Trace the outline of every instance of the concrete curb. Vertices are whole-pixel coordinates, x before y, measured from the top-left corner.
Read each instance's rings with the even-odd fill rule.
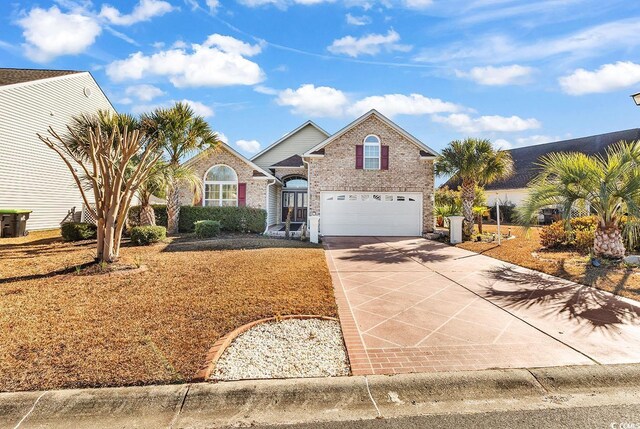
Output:
[[[181,385],[7,393],[0,394],[0,427],[15,427],[20,422],[19,428],[48,427],[52,428],[75,427],[107,428],[114,427],[175,428],[224,427],[232,425],[273,424],[370,419],[378,417],[397,417],[413,415],[480,412],[507,409],[535,409],[563,406],[572,403],[582,405],[595,401],[603,405],[611,395],[640,404],[640,365],[591,366],[493,370],[439,373],[406,374],[391,376],[361,376],[315,379],[269,380]]]

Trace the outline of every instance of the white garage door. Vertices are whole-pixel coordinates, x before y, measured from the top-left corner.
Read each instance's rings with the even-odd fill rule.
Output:
[[[320,231],[322,235],[342,235],[361,236],[366,235],[389,236],[420,236],[422,231],[422,193],[417,193],[321,192]]]

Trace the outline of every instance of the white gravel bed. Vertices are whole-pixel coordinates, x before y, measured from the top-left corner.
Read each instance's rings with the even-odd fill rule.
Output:
[[[287,319],[280,321],[260,324],[238,336],[225,351],[217,363],[210,379],[223,380],[340,376],[348,375],[349,368],[339,322],[330,320],[312,319]]]

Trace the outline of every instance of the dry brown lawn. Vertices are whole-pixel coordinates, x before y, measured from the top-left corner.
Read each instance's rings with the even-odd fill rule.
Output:
[[[203,362],[207,351],[218,338],[236,327],[257,319],[280,314],[316,314],[336,317],[337,313],[331,281],[322,250],[299,242],[267,239],[259,237],[232,237],[190,245],[187,237],[148,247],[124,247],[121,259],[124,264],[147,265],[148,271],[136,274],[116,275],[88,275],[76,272],[75,266],[91,262],[94,252],[92,243],[71,244],[62,242],[57,231],[33,233],[25,238],[0,240],[0,391],[174,383],[189,381]]]
[[[509,228],[517,238],[511,240],[503,241],[501,247],[494,243],[466,242],[458,245],[459,247],[512,263],[604,290],[633,299],[640,299],[640,269],[627,267],[623,264],[603,262],[602,266],[597,268],[592,266],[588,255],[568,250],[560,251],[542,250],[539,239],[539,228],[533,228],[526,232],[521,228],[516,226],[502,226],[501,232],[505,234]],[[493,225],[484,226],[485,232],[495,232],[497,228]]]

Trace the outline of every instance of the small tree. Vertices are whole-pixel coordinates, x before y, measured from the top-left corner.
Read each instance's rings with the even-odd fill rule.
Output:
[[[156,144],[141,131],[137,120],[131,116],[114,114],[107,112],[99,112],[97,116],[83,116],[74,119],[74,126],[68,126],[69,135],[60,136],[52,127],[48,128],[49,136],[37,135],[43,142],[60,156],[72,175],[87,209],[96,220],[97,226],[97,261],[110,263],[118,260],[122,233],[133,196],[152,170],[160,155],[156,149]],[[137,156],[139,161],[133,165],[132,160]]]
[[[552,153],[542,158],[540,165],[542,172],[529,184],[529,196],[518,211],[519,220],[527,227],[531,224],[541,208],[549,206],[559,206],[567,229],[570,228],[569,221],[574,204],[588,203],[598,220],[595,232],[594,250],[597,255],[613,258],[622,258],[625,254],[625,244],[622,233],[629,235],[627,242],[633,243],[637,237],[637,220],[640,216],[640,142],[620,142],[608,147],[605,156],[591,156],[581,153]],[[626,221],[623,231],[620,226],[624,217]]]
[[[490,140],[469,138],[462,141],[453,141],[444,149],[436,161],[435,168],[436,174],[440,176],[449,176],[461,182],[461,188],[462,210],[465,220],[463,231],[467,238],[473,234],[473,208],[477,185],[481,186],[509,177],[513,171],[513,162],[509,152],[494,149]]]
[[[159,108],[150,114],[142,116],[145,128],[152,131],[160,147],[164,151],[168,164],[172,168],[171,172],[176,172],[183,159],[194,152],[213,147],[220,143],[217,135],[203,117],[195,114],[194,110],[186,103],[178,102],[170,108]],[[166,197],[168,221],[167,232],[172,234],[178,232],[180,206],[179,189],[183,181],[181,177],[173,176],[167,185]]]

